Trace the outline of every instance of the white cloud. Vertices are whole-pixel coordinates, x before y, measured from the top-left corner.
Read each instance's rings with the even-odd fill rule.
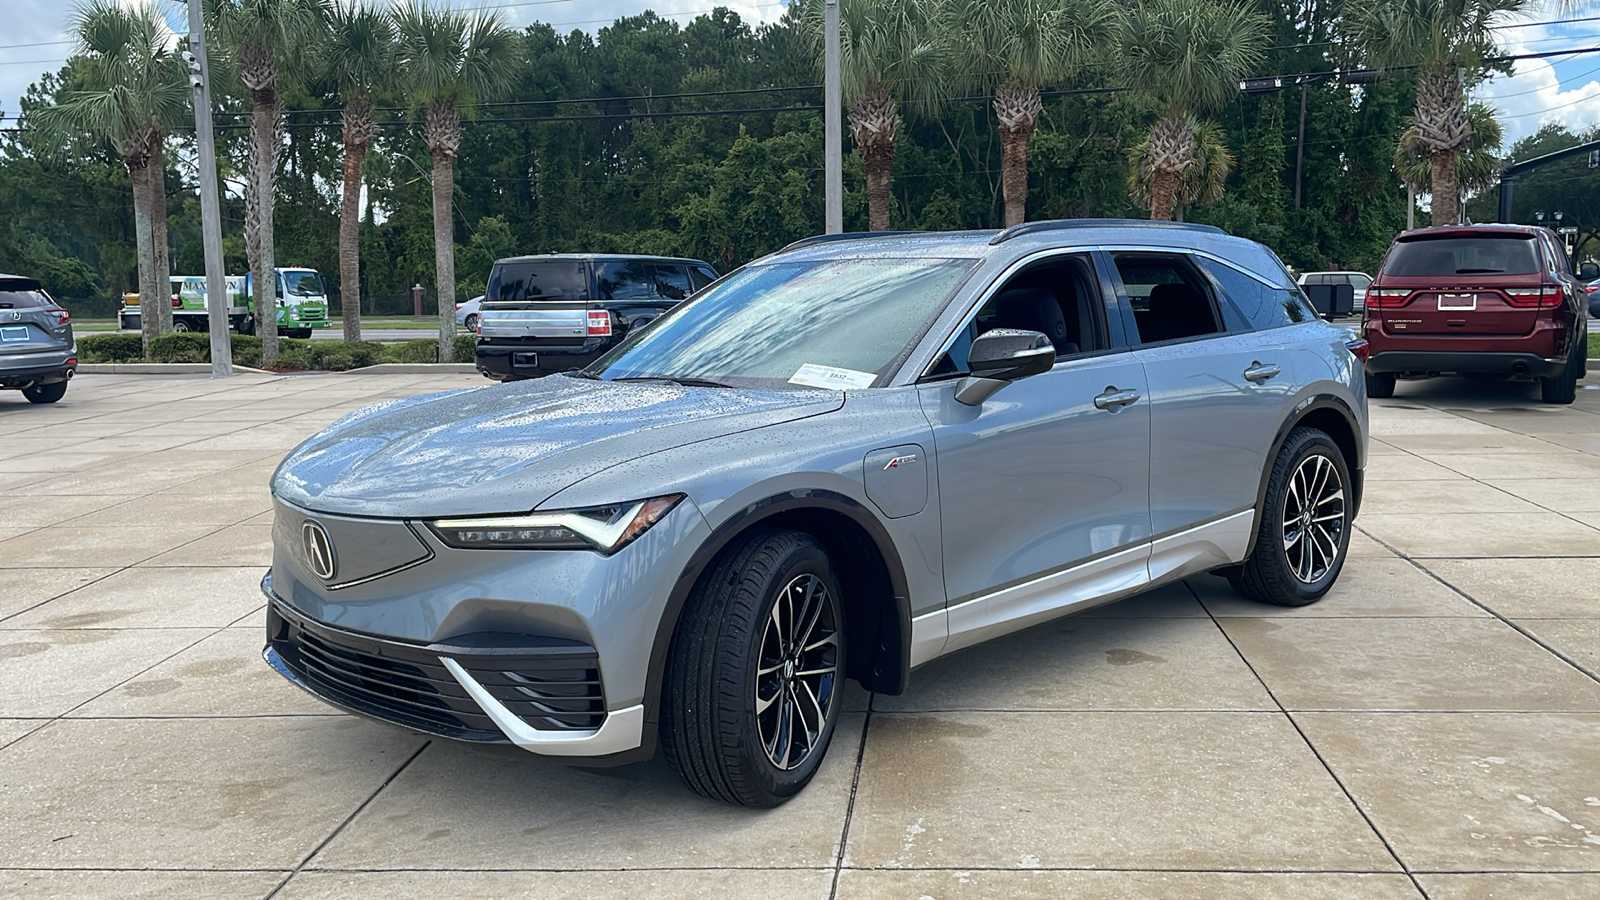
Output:
[[[1507,151],[1517,140],[1532,134],[1545,124],[1559,123],[1576,132],[1600,122],[1600,53],[1516,61],[1512,76],[1498,75],[1478,87],[1473,96],[1497,109],[1505,136],[1504,147]],[[1600,21],[1559,25],[1548,25],[1501,30],[1502,45],[1510,56],[1600,45]],[[1573,19],[1600,15],[1600,3],[1588,2],[1568,8],[1560,18]],[[1544,10],[1544,21],[1555,17],[1548,6]]]

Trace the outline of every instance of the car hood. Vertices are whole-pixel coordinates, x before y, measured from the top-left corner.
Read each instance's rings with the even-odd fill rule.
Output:
[[[754,391],[680,386],[664,382],[622,384],[554,376],[525,382],[421,396],[362,408],[300,445],[285,458],[272,479],[273,494],[281,500],[315,511],[368,517],[419,518],[525,512],[574,483],[632,459],[697,442],[834,411],[843,406],[843,393],[823,390]],[[617,501],[637,499],[626,484],[617,486]]]

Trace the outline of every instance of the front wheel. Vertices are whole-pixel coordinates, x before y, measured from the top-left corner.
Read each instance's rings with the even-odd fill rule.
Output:
[[[478,329],[479,316],[476,314],[470,314],[465,319],[464,325],[466,330],[471,333],[476,333]]]
[[[1234,589],[1252,600],[1280,606],[1304,606],[1319,600],[1332,587],[1341,569],[1349,546],[1351,501],[1349,467],[1341,451],[1326,433],[1304,426],[1292,430],[1273,465],[1251,556],[1227,576]]]
[[[36,404],[50,404],[59,401],[64,395],[67,389],[68,382],[64,380],[49,384],[32,386],[24,388],[22,392],[27,400]]]
[[[313,335],[312,329],[307,328],[305,329],[288,329],[284,331],[285,335],[291,338],[298,339],[310,339]]]
[[[182,319],[175,319],[173,323],[173,333],[187,333],[193,330],[188,322]]]
[[[846,646],[840,592],[827,554],[811,536],[796,531],[761,531],[724,554],[690,595],[670,651],[662,693],[662,742],[667,759],[691,789],[706,797],[753,807],[775,807],[797,794],[815,776],[838,722]]]
[[[1366,373],[1365,378],[1366,387],[1369,398],[1383,399],[1393,397],[1396,385],[1396,375],[1384,373],[1380,374]]]

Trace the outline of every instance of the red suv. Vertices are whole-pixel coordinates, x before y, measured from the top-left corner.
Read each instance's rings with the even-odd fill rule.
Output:
[[[1428,377],[1444,374],[1538,380],[1544,402],[1566,404],[1574,401],[1577,381],[1584,375],[1587,357],[1587,316],[1585,286],[1573,276],[1568,258],[1555,234],[1547,228],[1513,225],[1476,225],[1427,228],[1402,233],[1391,245],[1367,294],[1363,334],[1369,344],[1366,381],[1369,397],[1392,397],[1397,376]]]

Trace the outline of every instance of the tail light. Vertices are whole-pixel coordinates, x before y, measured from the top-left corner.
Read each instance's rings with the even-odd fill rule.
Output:
[[[1397,308],[1404,307],[1410,300],[1413,292],[1407,289],[1381,289],[1373,288],[1368,290],[1365,300],[1365,306],[1372,308]]]
[[[1564,295],[1563,289],[1559,285],[1551,286],[1546,285],[1539,288],[1513,289],[1504,289],[1509,305],[1519,308],[1553,308],[1561,305]]]
[[[587,335],[592,336],[608,336],[612,334],[612,328],[610,314],[607,310],[592,310],[587,313]]]
[[[465,304],[460,302],[455,304],[455,310],[460,310]]]
[[[56,317],[55,327],[59,328],[67,324],[71,318],[70,312],[66,309],[57,307],[45,310],[47,314],[52,315]]]
[[[1346,342],[1345,346],[1358,360],[1364,364],[1368,359],[1370,351],[1370,346],[1367,340],[1361,339],[1354,339]]]

